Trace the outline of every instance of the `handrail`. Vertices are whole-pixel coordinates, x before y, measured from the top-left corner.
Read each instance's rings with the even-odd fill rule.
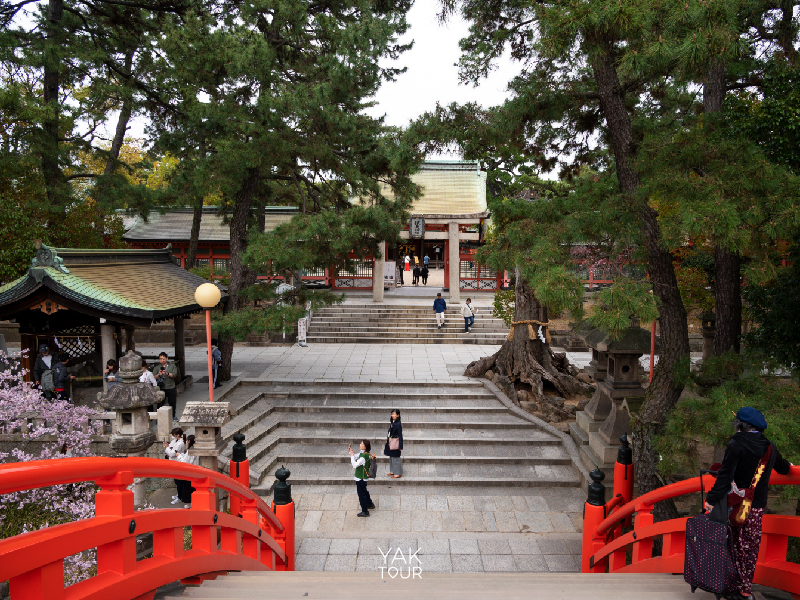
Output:
[[[655,503],[700,491],[702,486],[706,489],[713,487],[714,476],[707,474],[668,485],[632,499],[633,466],[629,460],[628,448],[622,446],[615,466],[612,499],[606,502],[603,483],[604,473],[598,469],[591,472],[584,512],[581,570],[586,573],[682,573],[684,568],[687,517],[675,518],[655,523],[654,514]],[[767,585],[790,593],[800,600],[800,566],[787,560],[788,538],[800,538],[800,517],[768,514],[763,516],[761,545],[752,582]],[[772,473],[769,485],[800,485],[800,467],[792,467],[787,475]],[[654,557],[655,541],[660,543],[660,550]]]
[[[700,491],[701,487],[700,482],[702,477],[708,478],[703,481],[704,489],[710,489],[716,478],[707,474],[667,485],[652,491],[629,502],[616,512],[605,519],[598,526],[596,532],[598,536],[602,536],[622,520],[641,510],[645,507],[652,507],[658,502]],[[788,475],[782,475],[773,472],[770,481],[770,485],[800,485],[800,466],[793,466]],[[709,480],[712,485],[707,485]]]
[[[101,489],[95,493],[95,517],[19,534],[0,541],[0,581],[10,580],[11,600],[90,600],[112,597],[121,600],[151,600],[158,587],[177,579],[197,583],[228,571],[294,570],[294,507],[287,484],[281,480],[284,492],[281,502],[271,508],[247,486],[248,460],[242,459],[242,476],[235,479],[206,468],[173,461],[139,457],[114,458],[102,457],[77,457],[0,465],[0,494],[92,480]],[[132,487],[135,479],[146,477],[172,478],[191,481],[193,490],[190,510],[164,509],[135,511]],[[97,574],[64,588],[64,559],[96,548]],[[152,557],[137,560],[136,541],[143,534],[152,534],[153,548]],[[231,514],[219,511],[215,488],[229,491],[231,499]],[[184,550],[184,527],[192,527],[191,549]]]
[[[87,481],[94,481],[103,488],[101,480],[117,475],[119,471],[131,471],[135,478],[156,477],[192,480],[209,478],[213,483],[213,487],[218,487],[246,499],[255,501],[257,510],[269,521],[270,525],[279,531],[283,531],[283,526],[264,501],[248,488],[227,476],[202,467],[173,461],[139,457],[75,457],[70,458],[0,464],[0,495],[31,489]]]

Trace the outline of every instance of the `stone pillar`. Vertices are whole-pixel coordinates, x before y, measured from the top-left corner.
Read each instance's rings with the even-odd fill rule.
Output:
[[[135,351],[135,345],[134,336],[135,328],[132,326],[125,326],[126,340],[126,344],[125,351]]]
[[[386,246],[385,242],[381,242],[378,246],[381,256],[380,258],[374,258],[373,269],[373,301],[378,303],[383,302],[384,296],[384,281],[385,259],[385,254]]]
[[[715,322],[716,318],[715,313],[705,312],[700,315],[701,319],[703,342],[702,360],[705,361],[713,356],[713,345],[715,333]]]
[[[459,241],[460,237],[459,232],[459,224],[451,221],[448,225],[448,248],[449,270],[449,300],[454,303],[460,303],[460,276]]]
[[[101,368],[104,370],[108,360],[117,358],[115,350],[114,331],[114,326],[103,322],[100,327],[101,337],[101,358],[102,364]],[[107,383],[104,378],[103,383],[103,391],[107,392]]]
[[[181,371],[181,375],[185,376],[187,372],[185,360],[185,338],[184,325],[185,319],[182,317],[174,317],[174,337],[175,359],[178,363]]]
[[[173,429],[173,418],[172,407],[168,405],[157,408],[157,433],[159,442],[170,441],[171,430]]]

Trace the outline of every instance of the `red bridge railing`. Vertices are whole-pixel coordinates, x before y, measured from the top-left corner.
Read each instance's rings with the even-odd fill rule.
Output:
[[[630,460],[630,451],[625,440],[615,467],[614,487],[611,500],[605,501],[605,491],[602,482],[604,474],[597,469],[590,474],[593,481],[585,507],[582,538],[582,573],[684,573],[686,517],[654,523],[653,510],[657,502],[697,492],[701,490],[701,476],[668,485],[631,500],[633,466]],[[791,593],[795,599],[800,600],[800,564],[787,561],[788,538],[800,536],[800,516],[765,515],[763,519],[762,538],[755,574],[754,582]],[[772,472],[769,485],[800,485],[800,467],[794,466],[786,477]],[[712,475],[703,475],[703,487],[707,490],[713,486],[715,479]],[[653,556],[654,542],[658,539],[662,540],[660,556]],[[619,477],[622,468],[626,477]]]
[[[294,503],[270,507],[245,485],[224,475],[202,467],[159,459],[87,457],[0,464],[0,494],[69,483],[92,481],[101,489],[95,493],[95,517],[26,533],[0,541],[0,581],[9,580],[11,600],[152,599],[159,586],[181,579],[188,583],[198,583],[228,571],[294,570]],[[137,477],[171,478],[189,480],[195,489],[190,509],[135,510],[133,492],[128,489]],[[64,558],[96,547],[97,574],[69,587],[64,586]],[[227,491],[237,501],[235,515],[217,511],[215,488]],[[152,557],[137,561],[136,536],[152,532],[153,542]],[[192,527],[192,549],[184,550],[184,527]]]

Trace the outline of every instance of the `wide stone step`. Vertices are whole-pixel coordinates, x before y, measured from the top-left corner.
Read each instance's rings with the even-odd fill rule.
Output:
[[[362,322],[354,323],[314,323],[309,328],[308,333],[353,331],[362,333],[381,332],[398,335],[410,333],[431,333],[435,331],[439,333],[463,333],[464,322],[456,323],[448,322],[440,329],[435,321],[432,320],[415,324],[405,324],[401,326],[389,326],[378,324],[366,324]],[[481,324],[471,326],[470,332],[476,334],[491,335],[508,334],[508,329]]]
[[[454,465],[441,463],[404,465],[402,478],[392,478],[387,476],[389,465],[388,460],[379,461],[377,478],[369,482],[372,487],[377,486],[381,487],[390,485],[419,486],[437,485],[442,486],[485,486],[489,484],[498,487],[576,487],[580,485],[580,480],[572,465]],[[290,466],[292,484],[297,485],[354,485],[353,469],[348,464],[304,464]],[[255,492],[261,495],[270,495],[274,482],[274,478],[264,478],[261,484],[253,488]]]
[[[345,398],[357,402],[372,400],[400,400],[404,399],[421,401],[487,399],[497,402],[496,398],[490,391],[485,388],[461,391],[444,388],[441,393],[425,389],[413,391],[396,390],[376,391],[367,390],[359,391],[335,390],[318,390],[314,388],[302,390],[261,392],[261,397],[267,399],[296,399],[300,400],[333,399]],[[379,365],[375,364],[376,371]],[[370,364],[364,367],[369,368]]]
[[[402,415],[412,411],[417,414],[434,413],[459,413],[466,415],[505,414],[508,409],[489,400],[484,402],[485,406],[475,406],[474,401],[452,400],[449,406],[442,405],[436,406],[427,405],[424,401],[417,401],[417,405],[401,401],[394,404],[389,404],[384,400],[367,400],[361,405],[356,405],[352,400],[340,399],[332,400],[324,399],[316,400],[297,400],[293,406],[283,402],[275,405],[274,410],[282,412],[292,412],[326,414],[334,414],[354,411],[363,414],[388,414],[391,409],[398,409]]]
[[[470,336],[474,338],[495,338],[499,337],[506,338],[508,333],[476,330],[470,330],[469,334],[463,331],[463,322],[460,327],[452,326],[449,330],[444,328],[439,329],[434,325],[426,327],[391,330],[383,328],[373,328],[370,330],[363,328],[343,328],[339,331],[309,330],[308,335],[321,335],[326,334],[335,335],[345,335],[348,337],[372,337],[378,334],[383,334],[394,337],[400,336],[412,338],[417,337],[428,337],[432,336],[453,337],[459,338]]]
[[[265,590],[269,590],[270,600],[294,600],[300,598],[334,600],[352,600],[356,598],[390,598],[394,600],[418,600],[423,597],[445,600],[482,600],[493,597],[505,600],[530,600],[535,597],[550,600],[711,600],[715,595],[699,590],[693,594],[681,575],[654,574],[512,573],[444,573],[430,572],[434,565],[441,570],[440,562],[431,558],[426,569],[426,555],[420,552],[421,571],[417,578],[381,576],[377,561],[372,561],[370,569],[365,572],[256,572],[233,573],[185,590],[181,597],[209,600],[245,600],[265,598]]]
[[[468,344],[501,345],[506,338],[504,336],[488,339],[475,337],[471,334],[460,334],[464,337],[447,336],[437,337],[417,337],[413,338],[401,337],[369,337],[316,335],[308,334],[307,339],[307,343],[349,343],[376,344]]]

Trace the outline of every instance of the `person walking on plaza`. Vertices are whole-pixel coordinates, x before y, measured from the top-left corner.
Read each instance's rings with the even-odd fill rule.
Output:
[[[354,478],[356,482],[357,492],[361,508],[361,512],[356,516],[361,517],[369,517],[369,509],[375,509],[375,506],[371,498],[367,488],[367,482],[371,461],[369,453],[371,448],[371,443],[367,440],[362,440],[360,444],[360,452],[357,457],[353,451],[351,446],[348,446],[351,460],[351,465],[355,469]]]
[[[409,255],[405,255],[404,259],[405,267],[405,271],[410,271],[410,259]]]
[[[402,270],[399,264],[396,267],[396,274],[395,272],[396,282],[398,282],[401,286],[404,284],[403,273],[403,268]]]
[[[418,265],[415,265],[412,272],[413,276],[412,281],[413,281],[413,285],[418,285],[421,271]]]
[[[461,314],[464,319],[464,333],[469,333],[471,328],[474,323],[474,313],[471,306],[471,299],[467,298],[464,304],[461,308]]]
[[[47,344],[40,344],[39,349],[39,355],[36,359],[33,371],[34,381],[36,385],[41,387],[44,397],[50,399],[54,396],[52,388],[52,371],[54,363],[53,357]],[[48,385],[42,386],[43,375],[48,372]]]
[[[436,317],[436,321],[439,329],[441,329],[445,322],[446,303],[444,299],[441,297],[441,293],[437,293],[437,297],[433,303],[433,309],[435,313]]]
[[[768,497],[770,475],[773,470],[783,475],[788,474],[792,464],[782,457],[776,446],[762,434],[768,426],[762,412],[750,407],[743,407],[736,413],[735,434],[729,441],[714,485],[706,496],[705,509],[711,511],[714,505],[732,492],[743,498],[739,506],[752,502],[749,513],[741,526],[733,526],[733,559],[739,576],[738,595],[725,595],[730,599],[752,598],[751,588],[762,535],[762,521]],[[752,485],[758,476],[756,485]]]
[[[423,263],[426,268],[428,267],[430,259],[428,255],[426,254],[423,259]]]
[[[53,381],[55,397],[61,400],[69,400],[69,385],[71,380],[75,380],[75,376],[67,372],[67,364],[70,357],[66,352],[60,352],[58,356],[58,361],[53,367]]]
[[[387,441],[384,450],[384,455],[390,457],[390,469],[387,475],[394,478],[400,478],[402,475],[402,465],[401,452],[403,448],[403,438],[402,427],[399,409],[394,409],[391,414],[389,428],[387,434]]]
[[[169,362],[168,355],[164,352],[159,353],[159,363],[154,366],[152,371],[160,388],[165,392],[165,398],[173,410],[173,420],[177,423],[177,393],[176,386],[178,379],[178,369],[174,362]]]
[[[423,285],[427,285],[427,281],[429,273],[429,270],[427,264],[423,266],[423,267],[420,271],[420,273],[422,280]]]
[[[109,359],[107,362],[103,377],[107,384],[107,389],[109,390],[116,385],[122,385],[122,379],[117,362],[115,359]]]

